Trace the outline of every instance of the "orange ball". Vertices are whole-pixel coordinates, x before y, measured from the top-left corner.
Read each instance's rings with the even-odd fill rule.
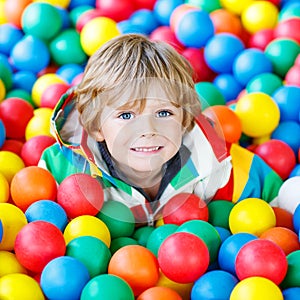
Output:
[[[220,136],[224,138],[227,143],[236,143],[240,139],[242,132],[242,125],[240,120],[233,110],[228,107],[224,105],[215,105],[209,107],[203,111],[203,114],[210,118],[210,119],[216,123],[216,128]]]
[[[282,208],[278,207],[272,207],[273,210],[275,214],[276,220],[276,227],[283,227],[287,228],[291,230],[294,230],[293,219],[293,214],[286,210]]]
[[[285,253],[287,255],[292,252],[300,249],[300,244],[298,239],[298,235],[293,231],[287,228],[283,227],[274,227],[267,230],[261,234],[260,238],[262,239],[266,239],[271,241],[278,245]]]
[[[52,174],[48,171],[44,169],[37,166],[30,166],[24,168],[15,174],[12,180],[10,188],[12,200],[20,209],[24,211],[33,203],[39,200],[43,200],[45,199],[55,201],[57,192],[57,187],[56,182]]]
[[[6,1],[4,7],[4,14],[8,22],[13,24],[14,25],[19,28],[22,28],[21,21],[21,19],[23,12],[27,5],[28,5],[33,1],[31,0],[8,0],[10,1]]]
[[[108,274],[112,274],[120,277],[126,281],[129,284],[133,291],[135,296],[139,295],[146,290],[150,288],[155,286],[159,278],[159,270],[158,263],[157,259],[151,251],[144,247],[139,245],[128,245],[121,248],[115,252],[110,261],[108,267]]]
[[[148,289],[138,296],[137,300],[154,300],[152,299],[159,300],[167,300],[165,299],[172,300],[182,300],[181,296],[175,291],[170,288],[166,287],[155,286],[155,287],[150,288]]]

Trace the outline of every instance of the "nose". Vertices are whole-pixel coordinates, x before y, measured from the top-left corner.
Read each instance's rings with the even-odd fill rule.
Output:
[[[153,117],[149,115],[143,117],[140,123],[140,128],[141,136],[146,137],[151,137],[155,136],[157,132],[155,124],[155,121]]]

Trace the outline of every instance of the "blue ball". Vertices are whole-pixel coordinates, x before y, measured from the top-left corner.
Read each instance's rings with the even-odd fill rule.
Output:
[[[201,10],[196,9],[187,12],[181,17],[174,31],[177,38],[181,43],[187,47],[200,48],[205,46],[210,38],[214,35],[214,26],[208,12]]]
[[[182,0],[157,0],[155,3],[153,10],[154,13],[157,19],[161,25],[166,25],[166,26],[170,25],[170,18],[173,11],[177,6],[184,4],[184,1]]]
[[[0,221],[0,243],[1,243],[3,235],[3,227],[1,219]]]
[[[218,232],[220,236],[222,244],[229,236],[231,236],[231,232],[227,229],[222,227],[216,226],[215,227],[215,228]]]
[[[143,31],[147,35],[148,35],[159,26],[159,23],[155,16],[154,12],[148,9],[141,9],[137,10],[131,15],[129,19],[133,25],[141,27]]]
[[[300,298],[300,287],[293,287],[285,289],[282,292],[284,299],[285,300],[299,300]]]
[[[69,4],[68,9],[71,10],[77,7],[81,6],[86,5],[94,7],[96,6],[96,0],[71,0]]]
[[[239,53],[235,59],[233,63],[232,71],[233,69],[233,74],[238,81],[245,87],[251,79],[260,74],[265,73],[272,73],[273,67],[271,60],[267,56],[262,50],[253,48],[248,48]]]
[[[235,286],[238,282],[238,280],[235,276],[228,272],[221,270],[214,270],[209,272],[208,272],[201,276],[194,284],[192,288],[191,295],[191,300],[199,300],[224,299],[229,299],[232,291]]]
[[[131,20],[124,20],[117,23],[117,26],[119,30],[122,34],[129,34],[131,33],[144,34],[146,35],[147,34],[145,30],[142,26],[134,24],[133,24]]]
[[[293,221],[294,231],[298,234],[299,234],[300,228],[300,203],[295,210],[293,216]]]
[[[38,73],[46,67],[47,67],[50,61],[50,53],[45,43],[39,39],[33,36],[29,35],[25,35],[14,47],[11,52],[11,59],[14,67],[18,70],[30,71],[34,73]]]
[[[212,70],[218,73],[232,73],[232,66],[235,59],[238,54],[245,49],[244,44],[241,39],[234,35],[229,33],[220,33],[216,34],[209,40],[204,48],[204,57],[207,64]]]
[[[213,84],[220,90],[224,97],[226,102],[228,102],[236,99],[238,95],[239,95],[243,88],[241,84],[237,81],[233,75],[228,73],[223,73],[225,74],[221,74],[217,75],[213,81]]]
[[[300,176],[300,164],[297,164],[291,172],[289,176],[289,178],[297,176]]]
[[[24,34],[22,31],[13,25],[8,23],[0,25],[0,53],[2,53],[8,56],[9,56],[12,49],[19,40],[21,40]]]
[[[67,83],[71,84],[75,77],[80,74],[84,72],[84,66],[78,64],[72,63],[68,64],[65,64],[58,68],[56,72],[56,74],[66,81]]]
[[[55,225],[56,226],[63,232],[68,222],[67,214],[66,213],[64,209],[56,202],[49,200],[40,200],[33,203],[29,206],[25,212],[25,216],[26,216],[28,222],[31,222],[39,220],[46,221]]]
[[[230,273],[234,275],[236,275],[235,267],[235,263],[236,257],[238,253],[242,246],[243,246],[249,241],[257,239],[258,238],[254,235],[249,233],[239,233],[229,236],[221,245],[219,251],[218,257],[218,261],[220,268],[221,269]]]
[[[45,295],[48,299],[57,300],[69,300],[80,299],[81,292],[89,280],[90,276],[87,267],[83,263],[76,259],[72,257],[66,256],[62,256],[54,259],[49,262],[44,268],[41,274],[40,283],[41,288]]]
[[[277,139],[282,141],[288,144],[293,150],[295,154],[296,155],[297,155],[299,150],[300,144],[300,125],[298,122],[292,121],[283,121],[285,122],[280,122],[276,129],[272,132],[271,137],[273,139]]]
[[[31,71],[24,71],[20,70],[22,71],[18,71],[13,74],[13,88],[16,89],[21,89],[26,91],[30,93],[31,95],[32,89],[32,88],[37,79],[37,75]]]
[[[2,147],[6,139],[6,132],[5,127],[1,119],[0,120],[0,148]]]
[[[56,7],[60,15],[62,22],[62,26],[61,30],[63,30],[71,27],[71,22],[70,15],[68,10],[61,7],[57,7],[59,6]]]
[[[300,107],[300,87],[296,86],[286,86],[284,85],[279,88],[274,92],[272,96],[274,100],[277,104],[279,108],[280,112],[280,121],[299,121]]]

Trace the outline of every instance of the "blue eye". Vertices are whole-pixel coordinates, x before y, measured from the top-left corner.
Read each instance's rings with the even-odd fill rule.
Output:
[[[121,113],[118,117],[124,120],[128,120],[133,118],[133,114],[129,112],[123,112],[125,113]]]
[[[170,113],[170,112],[166,110],[162,110],[163,111],[159,111],[157,114],[158,117],[162,118],[167,117],[172,115],[172,113]]]

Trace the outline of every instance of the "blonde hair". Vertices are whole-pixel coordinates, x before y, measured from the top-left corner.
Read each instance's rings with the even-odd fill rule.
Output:
[[[112,39],[99,48],[90,58],[85,69],[82,81],[75,90],[77,110],[80,112],[80,121],[82,125],[89,134],[99,130],[101,114],[104,106],[116,103],[120,103],[124,106],[128,105],[129,100],[134,101],[130,105],[139,105],[140,109],[143,109],[145,100],[149,98],[148,94],[156,90],[163,98],[168,100],[174,105],[183,108],[183,126],[189,130],[193,127],[193,120],[195,115],[199,114],[201,110],[200,103],[198,96],[194,88],[194,82],[192,77],[193,71],[187,60],[182,56],[171,46],[163,42],[151,41],[147,37],[137,34],[125,34]]]

